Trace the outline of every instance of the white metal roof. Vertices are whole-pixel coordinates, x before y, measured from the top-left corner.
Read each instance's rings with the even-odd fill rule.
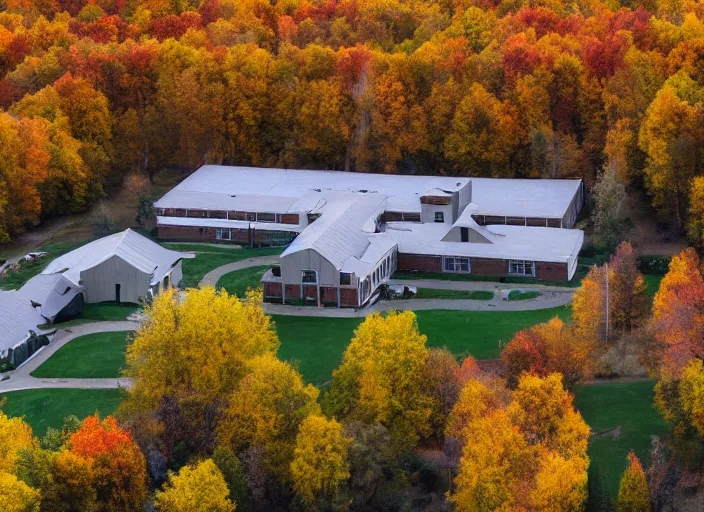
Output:
[[[490,243],[446,242],[441,240],[448,230],[446,225],[430,223],[422,224],[392,222],[386,225],[385,234],[398,243],[398,252],[411,254],[459,256],[566,263],[580,250],[584,236],[581,230],[555,228],[496,225],[484,227],[493,234]]]
[[[46,323],[46,319],[40,314],[38,310],[31,306],[31,302],[22,296],[16,291],[0,291],[0,353],[4,353],[9,349],[14,347],[23,341],[28,336],[30,329],[38,333],[42,332],[37,326]]]
[[[568,210],[571,202],[580,189],[582,180],[532,179],[514,179],[472,178],[472,202],[478,206],[474,214],[485,215],[549,218],[562,218]]]
[[[183,258],[194,257],[190,254],[169,250],[130,229],[91,242],[52,261],[41,274],[49,274],[61,273],[76,285],[80,284],[82,272],[96,266],[114,256],[118,257],[144,273],[152,275],[151,284],[161,281],[163,277],[176,262]]]
[[[260,230],[277,231],[299,232],[304,228],[299,225],[262,222],[241,221],[224,219],[204,218],[168,217],[158,216],[157,221],[160,226],[175,226],[204,227],[242,229],[248,229],[249,227]]]
[[[340,192],[328,192],[325,204],[315,211],[321,213],[320,217],[306,228],[289,246],[282,254],[282,258],[299,251],[307,249],[313,249],[327,259],[339,270],[348,258],[353,257],[360,258],[370,244],[369,234],[374,232],[374,219],[383,213],[386,198],[383,194],[373,193],[359,194]]]
[[[39,274],[30,279],[25,285],[16,292],[20,296],[26,300],[31,304],[33,302],[39,305],[38,310],[47,321],[53,322],[57,314],[72,301],[75,296],[82,292],[83,287],[75,284],[68,279],[62,274]]]
[[[424,195],[446,195],[460,190],[472,182],[472,202],[478,204],[476,214],[510,216],[563,218],[574,196],[580,190],[581,180],[513,179],[395,175],[316,170],[296,170],[206,165],[196,171],[154,204],[160,208],[222,209],[262,212],[307,212],[314,202],[314,196],[304,197],[312,192],[341,191],[352,192],[365,191],[387,195],[387,211],[420,212],[420,197]]]
[[[377,192],[388,196],[388,209],[394,211],[420,211],[419,197],[434,189],[438,189],[445,194],[458,191],[469,183],[469,178],[421,176],[407,176],[314,170],[296,170],[206,165],[196,171],[154,204],[160,208],[197,208],[224,209],[227,203],[227,209],[249,211],[284,211],[299,212],[308,210],[292,208],[293,203],[312,190],[331,190],[351,192]],[[266,197],[275,198],[274,202],[270,204]],[[260,205],[254,195],[261,198]],[[242,199],[242,203],[238,203],[238,197]],[[293,199],[290,203],[286,198]]]

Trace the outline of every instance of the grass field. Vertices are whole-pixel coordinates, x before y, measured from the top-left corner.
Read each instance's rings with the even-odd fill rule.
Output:
[[[9,270],[6,277],[0,277],[0,290],[11,290],[21,288],[29,279],[42,272],[47,265],[54,259],[82,245],[87,242],[67,242],[65,243],[58,243],[48,244],[30,252],[47,252],[48,255],[38,260],[29,262],[19,262],[20,268],[17,270]]]
[[[104,321],[124,321],[129,316],[140,309],[140,305],[128,303],[103,302],[104,303],[85,304],[83,312],[80,317],[65,321],[53,324],[56,328],[65,328],[80,324]]]
[[[643,275],[646,286],[646,290],[645,292],[649,297],[653,298],[656,293],[659,289],[660,283],[664,275],[654,274],[645,274]]]
[[[459,299],[482,300],[487,301],[493,299],[495,293],[491,291],[481,291],[448,290],[425,288],[418,288],[415,298],[430,298],[453,299]]]
[[[230,294],[235,294],[240,297],[244,296],[247,288],[261,288],[261,279],[264,274],[271,267],[271,265],[253,267],[229,273],[220,278],[217,283],[216,288],[224,288]]]
[[[34,377],[43,378],[115,378],[120,376],[120,372],[125,363],[125,354],[128,336],[132,335],[132,331],[121,331],[90,334],[76,338],[62,347],[30,375]]]
[[[180,286],[183,288],[192,287],[196,287],[205,274],[218,267],[232,262],[254,257],[280,254],[284,249],[280,247],[272,248],[261,248],[255,249],[249,248],[245,248],[237,250],[206,246],[199,246],[199,250],[209,252],[202,252],[198,254],[192,259],[186,259],[182,261],[183,278]],[[179,245],[170,245],[169,248],[179,247]]]
[[[69,415],[75,415],[81,419],[98,411],[101,417],[108,415],[114,412],[122,398],[122,391],[117,389],[37,389],[11,392],[0,395],[0,400],[7,398],[2,411],[9,416],[24,416],[25,421],[32,427],[34,434],[41,437],[45,434],[47,427],[61,428],[65,417]]]
[[[620,477],[627,465],[627,455],[632,448],[645,466],[649,465],[649,453],[652,435],[665,436],[668,431],[666,423],[652,405],[654,381],[638,381],[634,382],[616,382],[578,386],[575,392],[575,404],[594,433],[590,439],[588,453],[591,460],[590,472],[598,476],[603,486],[603,490],[613,503],[617,495]],[[609,430],[620,427],[620,433]]]
[[[417,312],[420,331],[428,336],[428,346],[437,347],[445,346],[460,358],[470,354],[479,359],[491,359],[500,357],[500,343],[507,343],[517,331],[558,316],[564,320],[569,319],[570,309],[563,307],[543,310],[511,312],[483,312],[438,310]],[[273,315],[281,342],[279,357],[291,361],[298,361],[299,369],[307,381],[319,385],[329,381],[333,370],[339,365],[343,353],[353,335],[353,331],[363,319],[301,317]]]
[[[513,301],[528,300],[536,298],[542,295],[542,292],[532,291],[528,291],[524,292],[520,290],[511,290],[508,295],[508,300]]]

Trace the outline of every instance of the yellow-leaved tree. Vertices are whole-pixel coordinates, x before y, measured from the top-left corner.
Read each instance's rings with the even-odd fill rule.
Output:
[[[321,411],[317,401],[319,390],[310,384],[304,385],[301,375],[288,363],[281,361],[270,353],[253,359],[246,364],[249,372],[238,384],[228,397],[228,405],[218,426],[218,437],[219,443],[230,448],[237,453],[249,447],[260,447],[264,449],[264,460],[267,467],[281,482],[287,483],[290,479],[290,468],[299,427],[305,418],[311,414],[317,414]]]
[[[154,503],[157,511],[162,512],[231,512],[235,510],[235,506],[228,498],[229,491],[222,474],[212,459],[207,459],[193,466],[183,466],[177,474],[169,473],[168,482],[164,485],[164,489],[155,493]]]
[[[350,476],[348,458],[348,449],[352,440],[344,436],[342,425],[333,419],[329,420],[323,416],[317,415],[310,415],[302,423],[296,441],[294,456],[291,466],[291,473],[293,480],[293,488],[305,504],[312,505],[319,499],[330,500]]]
[[[499,380],[483,377],[470,379],[463,389],[452,413],[448,426],[448,436],[455,437],[464,445],[451,500],[458,509],[485,512],[500,510],[534,510],[556,512],[568,510],[582,510],[587,497],[587,471],[589,463],[586,453],[589,428],[572,405],[572,396],[563,388],[560,374],[551,374],[543,378],[526,374],[519,379],[516,391],[510,392],[503,387]]]
[[[184,444],[194,452],[205,452],[212,445],[216,417],[226,401],[227,395],[235,389],[247,372],[249,361],[254,357],[277,352],[279,341],[273,325],[261,308],[261,296],[253,293],[243,300],[211,287],[200,289],[191,289],[182,301],[175,290],[168,290],[157,297],[152,305],[145,309],[146,319],[137,331],[134,340],[127,348],[125,376],[133,378],[134,383],[121,407],[121,415],[130,425],[140,443],[154,443],[168,455],[179,444]]]
[[[426,345],[427,337],[419,332],[415,313],[408,311],[399,313],[391,312],[384,316],[375,313],[368,316],[359,326],[345,352],[340,367],[334,371],[330,390],[325,399],[325,405],[328,411],[336,416],[369,424],[380,422],[389,429],[396,446],[400,450],[414,447],[418,440],[430,434],[430,417],[433,407],[433,400],[424,387],[424,371],[428,356]]]
[[[4,512],[39,512],[40,508],[40,493],[23,482],[19,480],[16,476],[8,472],[0,471],[0,509]]]
[[[22,418],[10,418],[0,410],[0,472],[13,473],[18,457],[18,450],[32,447],[37,443],[32,433],[31,427],[24,422]]]
[[[641,464],[639,460],[631,450],[628,456],[629,464],[622,476],[620,482],[616,505],[617,512],[650,512],[651,508],[649,491],[647,481]]]
[[[687,221],[687,233],[690,240],[693,244],[700,248],[704,246],[704,176],[697,176],[692,179],[690,185],[688,220]]]

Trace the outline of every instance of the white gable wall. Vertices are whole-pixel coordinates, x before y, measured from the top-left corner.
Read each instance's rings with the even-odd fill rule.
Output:
[[[140,298],[145,297],[148,293],[152,275],[145,273],[128,263],[118,256],[115,255],[102,262],[81,272],[81,282],[85,289],[86,303],[92,303],[116,300],[116,284],[120,284],[120,302],[127,302],[138,303]]]

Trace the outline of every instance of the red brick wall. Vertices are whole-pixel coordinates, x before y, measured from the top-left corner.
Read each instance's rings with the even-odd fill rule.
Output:
[[[286,301],[295,301],[300,300],[300,285],[290,284],[285,284],[285,297]]]
[[[470,268],[472,274],[485,275],[504,275],[508,273],[508,261],[500,259],[480,258],[470,258]]]
[[[304,285],[303,288],[303,293],[304,299],[308,299],[311,298],[315,299],[317,296],[317,288],[316,286]]]
[[[282,291],[282,284],[280,283],[265,282],[263,285],[263,292],[265,297],[269,296],[270,297],[281,297]]]
[[[286,224],[292,224],[296,225],[299,224],[299,214],[282,214],[281,217],[281,223]]]
[[[536,277],[543,280],[560,281],[567,281],[568,277],[567,263],[536,262]]]
[[[422,255],[404,254],[398,253],[398,270],[418,270],[430,272],[441,272],[442,260],[441,256],[432,256]]]
[[[188,241],[215,240],[215,229],[213,228],[185,227],[187,226],[166,226],[160,225],[158,228],[158,239],[167,240]]]
[[[321,298],[321,304],[326,304],[328,305],[333,304],[337,305],[337,287],[325,287],[321,286],[320,290]]]
[[[341,296],[341,306],[346,307],[357,307],[358,305],[357,288],[340,288]]]

